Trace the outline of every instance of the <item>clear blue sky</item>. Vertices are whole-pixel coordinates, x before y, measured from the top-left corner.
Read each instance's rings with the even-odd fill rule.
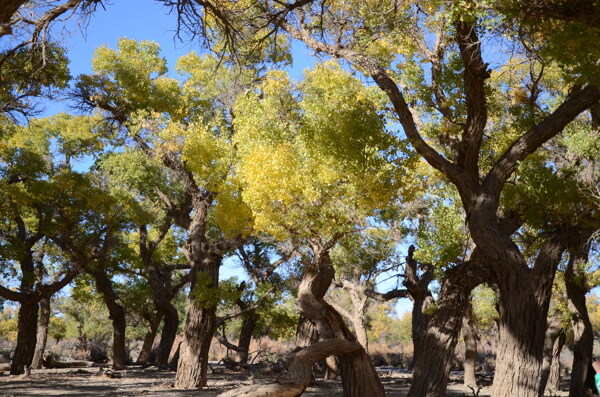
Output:
[[[139,40],[151,40],[161,44],[162,54],[167,60],[169,70],[173,71],[178,58],[192,51],[203,52],[198,43],[183,42],[176,38],[176,15],[168,13],[168,8],[152,0],[114,0],[112,4],[108,4],[105,10],[99,7],[97,11],[91,15],[87,25],[78,26],[75,20],[70,20],[65,29],[54,31],[54,39],[62,39],[68,51],[71,74],[74,77],[80,74],[92,73],[91,65],[94,52],[98,47],[105,45],[115,49],[119,39],[123,37]],[[311,56],[312,52],[299,43],[293,43],[294,66],[288,71],[292,78],[300,79],[304,69],[313,65],[317,59]],[[239,277],[243,275],[243,271],[235,266],[231,261],[226,261],[221,270],[222,279],[235,275]],[[62,103],[52,103],[47,105],[44,114],[48,115],[67,110]],[[400,314],[410,310],[413,304],[407,299],[398,300],[397,309]],[[392,281],[381,286],[382,291],[393,287]],[[59,21],[58,26],[62,26]]]

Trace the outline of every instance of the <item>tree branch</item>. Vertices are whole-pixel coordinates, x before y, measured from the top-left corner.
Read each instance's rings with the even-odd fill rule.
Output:
[[[476,31],[476,24],[459,20],[456,24],[456,36],[464,66],[464,86],[467,109],[467,118],[461,143],[458,152],[457,163],[464,171],[472,186],[479,186],[479,171],[478,160],[483,136],[487,121],[487,102],[484,87],[486,79],[490,77],[487,65],[483,61],[481,53],[481,43]]]
[[[542,121],[516,140],[506,151],[494,165],[486,177],[483,184],[483,189],[497,202],[501,192],[507,180],[517,167],[519,161],[523,160],[547,141],[558,134],[573,120],[584,111],[588,109],[600,99],[600,91],[594,86],[587,86],[571,95],[551,114]]]

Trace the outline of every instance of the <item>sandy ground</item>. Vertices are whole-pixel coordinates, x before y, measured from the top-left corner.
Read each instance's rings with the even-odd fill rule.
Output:
[[[0,375],[0,395],[5,396],[151,396],[192,396],[213,397],[226,390],[237,387],[254,383],[266,383],[273,381],[274,377],[253,377],[246,373],[235,372],[219,369],[210,375],[207,387],[201,390],[179,390],[172,387],[175,373],[160,371],[154,368],[133,368],[118,372],[119,378],[111,378],[98,374],[98,368],[87,368],[85,369],[53,369],[33,370],[29,376],[11,376],[6,373]],[[388,396],[401,397],[406,395],[410,384],[410,375],[406,373],[384,372],[380,375]],[[303,395],[313,397],[320,396],[341,397],[341,388],[338,381],[317,380]],[[454,397],[474,396],[473,392],[460,384],[460,376],[453,375],[446,395]],[[479,393],[479,397],[490,397],[490,387],[485,387]],[[551,396],[567,396],[568,392],[561,392]]]

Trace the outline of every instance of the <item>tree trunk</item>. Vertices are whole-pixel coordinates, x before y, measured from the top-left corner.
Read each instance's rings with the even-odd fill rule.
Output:
[[[540,389],[546,325],[547,306],[540,307],[539,302],[533,295],[531,286],[521,285],[523,279],[515,275],[513,279],[515,285],[510,290],[513,294],[499,293],[499,339],[495,374],[492,393],[495,397],[538,397],[544,394]]]
[[[297,303],[300,313],[308,320],[315,324],[319,336],[324,339],[338,339],[356,343],[356,337],[346,326],[340,315],[328,304],[321,298],[323,289],[327,290],[333,279],[334,271],[327,251],[315,250],[315,265],[306,267],[299,286]],[[380,380],[364,348],[357,344],[360,348],[353,352],[338,357],[340,364],[340,371],[344,397],[383,397],[385,393]]]
[[[180,354],[175,383],[175,387],[188,389],[206,386],[207,379],[208,355],[211,342],[216,329],[216,308],[218,293],[217,289],[219,269],[222,259],[220,254],[213,253],[205,246],[209,243],[192,242],[187,249],[187,254],[192,266],[192,279],[188,303],[188,310],[182,343],[180,347]]]
[[[93,272],[92,275],[94,277],[97,289],[102,295],[105,303],[108,309],[113,328],[112,362],[114,370],[121,370],[126,368],[126,362],[127,358],[126,349],[126,338],[125,340],[126,325],[125,312],[123,308],[117,301],[117,297],[112,287],[110,279],[102,272]]]
[[[468,309],[466,314],[463,319],[463,333],[465,348],[464,373],[464,385],[468,387],[477,388],[477,383],[475,374],[475,370],[478,350],[478,337],[476,332],[473,328],[471,310]]]
[[[145,227],[140,227],[140,233],[141,237],[140,242],[140,252],[152,290],[154,303],[157,309],[161,311],[164,315],[164,322],[158,349],[156,363],[159,369],[169,369],[168,359],[176,336],[179,323],[179,316],[177,310],[171,302],[173,295],[172,291],[168,290],[167,286],[171,277],[170,272],[166,274],[160,272],[153,260],[152,255],[154,250],[151,247],[156,245],[147,243],[147,233]]]
[[[547,385],[551,370],[551,368],[554,363],[554,351],[556,343],[562,332],[561,316],[560,312],[556,311],[548,323],[544,345],[544,353],[542,365],[542,370],[540,375],[541,381],[540,389],[543,391],[547,389],[546,385]]]
[[[421,341],[422,350],[415,358],[413,372],[413,380],[407,397],[445,397],[450,369],[454,355],[454,351],[461,329],[463,316],[469,305],[472,290],[478,283],[478,278],[471,272],[469,263],[465,263],[459,267],[449,270],[442,286],[438,300],[435,305],[435,311],[428,316],[424,332]]]
[[[369,348],[367,331],[365,323],[365,318],[361,316],[361,318],[357,318],[356,321],[353,321],[354,328],[356,333],[357,340],[364,348],[367,353]]]
[[[46,347],[48,330],[49,322],[51,313],[50,306],[50,296],[42,296],[40,303],[40,314],[37,332],[35,353],[34,354],[31,367],[35,369],[41,369],[43,365],[43,360],[44,352]]]
[[[552,354],[552,360],[547,383],[546,388],[550,395],[556,395],[560,390],[560,385],[561,379],[560,374],[561,370],[560,361],[560,355],[562,351],[566,338],[566,334],[563,329],[560,333],[554,344]]]
[[[34,354],[36,343],[38,316],[38,301],[31,298],[31,300],[22,302],[18,314],[18,325],[17,342],[11,365],[10,374],[13,375],[23,374],[26,367],[31,365]]]
[[[569,261],[565,275],[565,280],[568,302],[568,307],[571,314],[571,323],[574,335],[573,352],[573,359],[571,375],[569,397],[574,397],[585,396],[586,390],[585,384],[587,373],[592,361],[592,356],[594,336],[593,331],[586,304],[586,294],[588,290],[582,281],[585,277],[585,271],[581,268],[581,264],[587,262],[588,256],[589,245],[585,244],[584,246],[570,253]]]
[[[144,338],[144,341],[136,362],[136,364],[144,366],[148,364],[158,329],[163,316],[160,310],[153,319],[149,323],[149,328]]]
[[[248,363],[250,345],[252,338],[253,333],[257,323],[257,314],[253,311],[243,315],[242,320],[242,326],[240,332],[238,343],[238,355],[239,363],[244,364]]]
[[[179,316],[176,308],[169,301],[161,307],[164,312],[164,316],[163,327],[157,353],[157,367],[164,370],[169,369],[169,356],[173,346],[176,337],[179,324]]]
[[[331,339],[318,342],[297,352],[292,355],[289,373],[290,378],[275,384],[265,384],[247,386],[227,391],[218,395],[218,397],[296,397],[302,395],[311,380],[312,374],[312,368],[315,363],[331,355],[342,356],[353,353],[362,348],[358,343],[340,339]]]

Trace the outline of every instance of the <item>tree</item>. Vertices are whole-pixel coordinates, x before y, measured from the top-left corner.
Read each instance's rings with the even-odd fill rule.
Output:
[[[178,274],[178,270],[190,267],[184,264],[186,260],[178,248],[180,244],[172,228],[176,218],[188,208],[177,208],[177,203],[183,200],[183,190],[172,175],[160,165],[142,153],[130,150],[119,153],[114,153],[104,158],[98,167],[109,175],[109,181],[112,191],[126,203],[127,213],[123,215],[129,218],[136,226],[137,230],[131,232],[129,238],[135,247],[136,255],[131,266],[142,269],[152,291],[153,305],[157,312],[150,322],[152,326],[156,320],[154,336],[161,319],[163,323],[156,363],[160,369],[167,369],[169,356],[179,325],[179,315],[172,301],[177,293],[187,282],[187,277]],[[153,333],[148,335],[147,349],[151,348],[154,338],[149,336]],[[144,350],[147,358],[151,352]]]
[[[330,251],[344,235],[351,234],[376,208],[383,208],[394,198],[396,191],[393,187],[401,182],[403,160],[400,153],[394,153],[392,145],[397,142],[394,136],[384,129],[378,110],[378,97],[334,63],[319,66],[306,74],[304,82],[295,90],[283,72],[272,72],[259,87],[259,92],[250,92],[236,102],[236,140],[239,152],[239,174],[244,182],[242,196],[253,211],[256,229],[270,234],[277,239],[297,241],[303,247],[301,260],[302,272],[297,298],[300,315],[300,346],[310,351],[310,344],[318,338],[349,341],[358,347],[349,354],[339,354],[344,395],[383,395],[383,388],[364,349],[360,346],[335,309],[323,299],[333,280],[334,273]],[[399,162],[398,168],[389,165],[386,156]],[[350,103],[348,97],[357,98]]]
[[[218,61],[209,57],[201,58],[192,53],[179,61],[179,69],[189,77],[181,86],[177,80],[166,77],[165,60],[158,55],[160,48],[154,43],[121,39],[118,50],[103,48],[99,49],[94,60],[95,75],[80,77],[75,94],[84,106],[103,110],[107,119],[115,121],[133,141],[136,148],[150,159],[154,159],[173,174],[185,193],[181,201],[169,200],[169,207],[179,213],[174,222],[186,232],[183,251],[190,266],[190,290],[186,322],[175,384],[182,388],[203,387],[206,383],[208,351],[216,324],[216,308],[218,301],[218,271],[224,255],[238,244],[240,239],[251,231],[252,218],[249,210],[240,199],[239,189],[229,167],[236,152],[231,139],[231,104],[242,83],[233,73],[221,69],[218,75],[214,75]]]
[[[354,7],[332,4],[325,6],[315,2],[283,12],[284,16],[273,24],[318,52],[344,59],[373,79],[387,95],[397,117],[416,152],[455,186],[460,197],[471,236],[484,260],[483,268],[488,269],[489,281],[498,286],[500,315],[499,327],[500,341],[494,395],[504,395],[540,396],[539,370],[542,363],[543,344],[552,280],[568,238],[576,236],[572,227],[559,228],[542,246],[535,260],[529,263],[523,252],[511,237],[515,229],[503,227],[505,214],[500,208],[501,198],[508,181],[523,160],[554,136],[600,98],[600,92],[592,85],[576,86],[567,94],[545,91],[555,99],[555,106],[543,108],[535,73],[521,86],[534,109],[533,117],[519,125],[513,124],[510,138],[497,126],[490,100],[492,91],[487,83],[492,74],[482,57],[482,48],[491,45],[479,34],[495,22],[495,14],[472,3],[455,3],[448,7],[444,4],[428,3],[425,10],[408,3],[401,8],[386,2],[376,5],[358,4]],[[505,140],[496,147],[490,162],[483,162],[484,149],[494,139]],[[411,391],[410,395],[442,395],[444,388],[435,386],[428,390]],[[280,15],[277,7],[262,3],[268,18]],[[519,44],[509,32],[505,42],[518,48]],[[428,46],[430,34],[438,36],[432,48]],[[527,324],[519,313],[530,313]],[[427,376],[435,380],[439,375],[428,372]],[[526,61],[533,66],[536,60],[529,57]],[[396,61],[399,57],[403,60],[398,68]],[[553,61],[545,58],[543,64]],[[468,270],[458,271],[464,275]]]
[[[72,281],[80,270],[79,266],[57,247],[54,237],[63,230],[59,220],[59,210],[68,207],[74,210],[82,210],[74,206],[74,200],[90,187],[90,181],[83,175],[73,171],[70,166],[70,150],[87,144],[87,149],[82,149],[78,155],[83,156],[96,149],[97,145],[90,145],[85,136],[78,135],[80,128],[94,130],[94,118],[83,118],[74,120],[64,116],[57,116],[53,118],[32,121],[27,127],[17,126],[4,118],[1,170],[3,200],[2,211],[1,255],[4,267],[16,265],[19,270],[14,276],[20,285],[16,292],[0,286],[0,294],[6,298],[20,303],[19,318],[19,335],[11,370],[14,374],[23,373],[24,367],[30,365],[34,355],[39,303],[42,299],[48,298]],[[56,142],[56,148],[52,149],[52,142]]]

